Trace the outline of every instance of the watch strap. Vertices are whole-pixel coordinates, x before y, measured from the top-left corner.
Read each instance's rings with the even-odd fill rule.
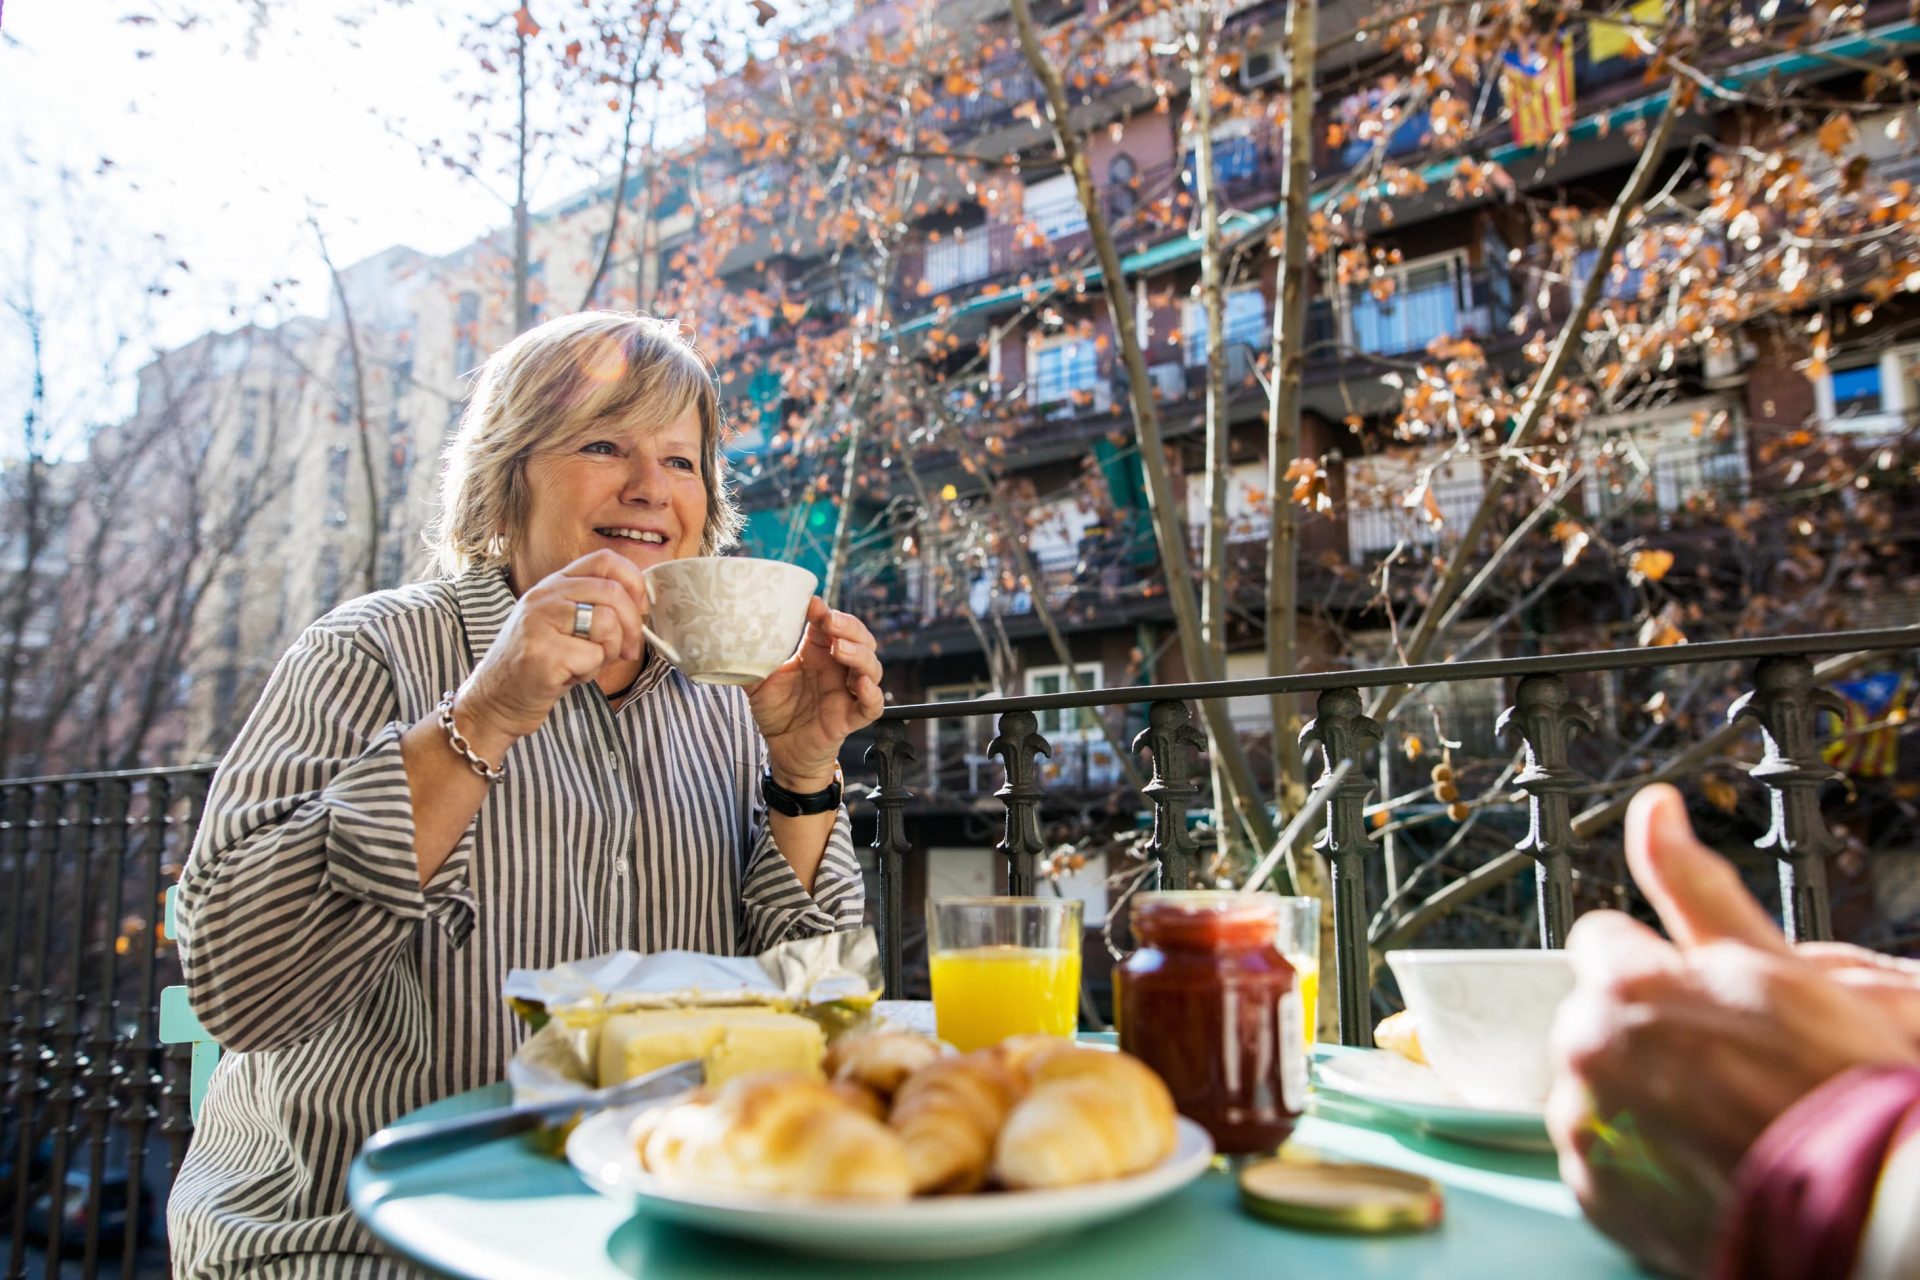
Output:
[[[796,817],[829,812],[840,807],[843,785],[837,776],[827,787],[819,791],[803,793],[791,791],[779,785],[769,770],[762,773],[762,795],[770,809],[785,816]]]

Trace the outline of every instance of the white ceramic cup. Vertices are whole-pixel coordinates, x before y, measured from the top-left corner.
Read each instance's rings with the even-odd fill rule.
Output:
[[[644,630],[647,641],[691,679],[711,684],[750,685],[763,679],[794,653],[804,633],[809,602],[818,584],[813,572],[784,562],[738,557],[695,557],[660,563],[643,572],[651,609]]]
[[[1440,1080],[1463,1099],[1483,1107],[1512,1111],[1534,1111],[1544,1106],[1550,1082],[1548,1032],[1559,1003],[1573,988],[1573,973],[1563,952],[1555,950],[1461,950],[1392,950],[1385,954],[1414,1019],[1422,1050]]]

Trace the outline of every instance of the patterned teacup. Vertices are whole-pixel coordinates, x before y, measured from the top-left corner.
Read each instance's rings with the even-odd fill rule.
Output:
[[[809,601],[818,583],[813,572],[778,561],[737,557],[695,557],[651,566],[643,575],[652,607],[644,635],[670,662],[693,680],[711,684],[751,685],[765,678],[795,652],[804,631]]]

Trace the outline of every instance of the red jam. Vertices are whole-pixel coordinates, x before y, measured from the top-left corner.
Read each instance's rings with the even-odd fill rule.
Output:
[[[1150,1065],[1168,1085],[1180,1112],[1209,1131],[1219,1152],[1230,1154],[1271,1153],[1290,1135],[1305,1100],[1304,1021],[1293,969],[1275,945],[1280,906],[1273,895],[1198,891],[1142,895],[1130,917],[1139,948],[1116,971],[1115,1019],[1121,1047]]]

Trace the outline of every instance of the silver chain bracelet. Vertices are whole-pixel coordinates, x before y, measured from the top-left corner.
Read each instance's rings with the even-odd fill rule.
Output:
[[[474,751],[469,743],[459,730],[453,716],[454,692],[447,691],[437,706],[439,724],[444,730],[453,749],[464,758],[472,770],[491,785],[503,782],[506,776],[503,769],[496,769]]]

